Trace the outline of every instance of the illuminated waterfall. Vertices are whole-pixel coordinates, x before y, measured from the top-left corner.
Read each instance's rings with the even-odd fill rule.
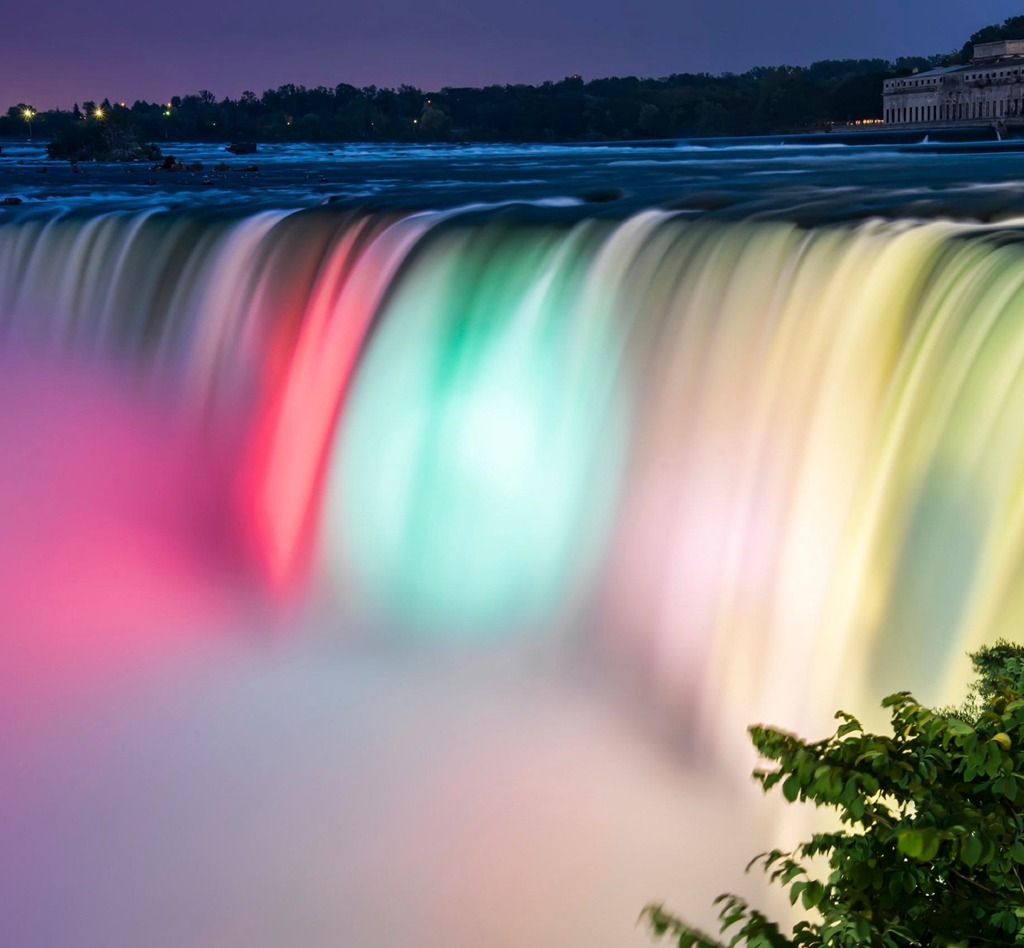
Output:
[[[670,717],[733,733],[757,716],[801,727],[840,704],[908,686],[937,701],[956,696],[968,649],[1016,631],[1024,618],[1024,249],[1004,231],[947,223],[871,222],[806,230],[795,225],[696,221],[654,210],[622,221],[498,213],[344,213],[325,210],[239,216],[156,212],[27,218],[0,225],[0,334],[10,353],[68,351],[111,366],[164,395],[199,425],[230,425],[244,445],[236,481],[245,523],[239,543],[255,546],[273,594],[297,595],[320,583],[341,591],[340,604],[398,633],[463,641],[572,628],[570,640]]]

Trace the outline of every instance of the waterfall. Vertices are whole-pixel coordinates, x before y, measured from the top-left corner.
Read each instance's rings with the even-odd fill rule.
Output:
[[[404,214],[322,210],[244,215],[155,212],[21,217],[0,225],[0,339],[5,353],[73,354],[157,395],[199,430],[232,431],[241,447],[232,484],[242,516],[236,541],[254,553],[268,596],[303,596],[316,586],[344,591],[344,607],[392,636],[464,647],[509,636],[554,637],[600,664],[608,678],[672,720],[698,721],[712,742],[757,718],[819,727],[838,703],[869,701],[903,686],[934,700],[954,699],[965,675],[965,652],[1019,628],[1024,612],[1024,371],[1024,249],[1005,232],[951,223],[872,222],[807,229],[786,223],[718,222],[651,210],[623,220],[486,211]]]

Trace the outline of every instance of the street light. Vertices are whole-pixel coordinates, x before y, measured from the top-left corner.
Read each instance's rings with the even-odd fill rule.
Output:
[[[30,140],[32,137],[32,120],[36,113],[30,108],[27,107],[21,112],[28,126]]]
[[[104,116],[104,112],[102,108],[97,107],[94,112],[94,117],[101,120]]]

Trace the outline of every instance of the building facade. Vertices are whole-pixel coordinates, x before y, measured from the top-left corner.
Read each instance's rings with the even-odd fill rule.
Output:
[[[1024,123],[1024,40],[1006,40],[975,45],[973,59],[970,65],[944,67],[885,81],[883,88],[883,120],[886,125],[927,127],[934,126]]]

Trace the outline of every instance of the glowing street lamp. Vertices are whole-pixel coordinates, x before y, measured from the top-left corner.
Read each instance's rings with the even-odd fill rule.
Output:
[[[28,126],[29,134],[29,138],[32,139],[32,121],[36,113],[31,108],[27,107],[22,111],[22,115]]]
[[[104,116],[104,112],[102,108],[97,107],[94,111],[94,117],[101,120]]]

